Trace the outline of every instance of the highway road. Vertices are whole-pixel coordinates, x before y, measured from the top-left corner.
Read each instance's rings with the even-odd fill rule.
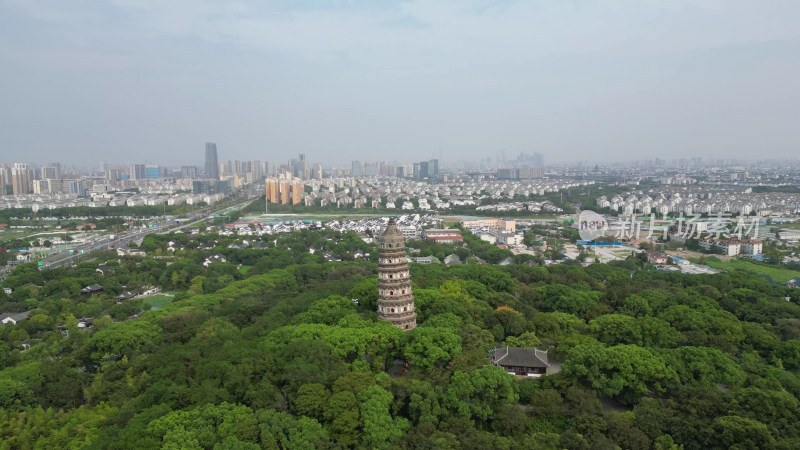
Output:
[[[84,243],[75,246],[69,250],[65,250],[50,256],[42,260],[41,269],[48,268],[55,268],[72,264],[74,260],[80,258],[94,250],[103,249],[113,249],[121,247],[127,247],[128,243],[141,241],[148,234],[156,232],[164,233],[172,229],[165,223],[163,228],[148,228],[141,230],[118,235],[114,235],[113,239],[109,236],[101,236]]]
[[[227,207],[221,210],[210,213],[208,207],[197,210],[187,215],[192,219],[179,222],[173,217],[169,217],[154,223],[150,227],[139,230],[110,235],[100,236],[89,241],[77,245],[71,248],[49,256],[41,260],[40,270],[67,266],[73,264],[76,260],[86,256],[94,250],[107,249],[114,249],[122,247],[127,247],[130,242],[140,242],[146,235],[154,233],[163,234],[180,230],[203,220],[210,219],[221,212],[244,208],[254,201],[251,194],[248,199],[236,205]]]
[[[130,242],[139,242],[147,235],[153,233],[163,234],[176,231],[195,224],[203,220],[216,218],[231,211],[245,208],[263,194],[263,190],[254,186],[235,196],[246,200],[234,205],[210,212],[210,207],[205,207],[194,211],[186,215],[190,220],[179,222],[173,217],[160,218],[163,220],[150,223],[157,226],[133,231],[129,231],[117,234],[100,236],[53,254],[41,260],[40,270],[61,267],[73,264],[79,259],[87,256],[94,250],[127,247]],[[0,267],[0,281],[8,276],[15,266],[10,265]]]

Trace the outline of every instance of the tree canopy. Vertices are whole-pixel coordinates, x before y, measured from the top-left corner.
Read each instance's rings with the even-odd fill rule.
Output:
[[[0,327],[0,448],[303,448],[576,448],[698,449],[703,448],[800,448],[800,294],[746,273],[703,275],[658,272],[632,264],[555,265],[547,267],[481,265],[410,265],[419,326],[407,333],[377,318],[376,246],[347,233],[303,231],[262,241],[265,248],[237,248],[235,239],[213,233],[152,235],[142,244],[146,257],[120,257],[103,251],[76,266],[42,271],[30,265],[20,265],[2,283],[13,292],[0,296],[1,312],[30,312],[28,319]],[[489,350],[505,346],[545,349],[551,365],[546,376],[519,378],[490,363]],[[123,293],[158,287],[159,295],[128,299]],[[343,256],[330,263],[311,247]],[[210,254],[225,254],[226,261],[202,265]],[[81,293],[83,286],[99,284],[103,292]],[[365,259],[348,258],[356,248],[371,255]],[[167,251],[170,240],[181,248]]]

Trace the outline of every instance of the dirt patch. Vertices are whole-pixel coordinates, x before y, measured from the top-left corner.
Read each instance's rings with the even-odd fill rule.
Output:
[[[680,251],[667,251],[666,253],[670,256],[674,256],[686,259],[693,258],[697,258],[713,256],[724,262],[730,261],[734,257],[722,255],[712,255],[699,252],[695,251],[685,250]]]

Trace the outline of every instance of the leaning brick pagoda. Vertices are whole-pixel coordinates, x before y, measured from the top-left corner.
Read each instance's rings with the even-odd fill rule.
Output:
[[[379,291],[378,306],[378,315],[380,319],[388,320],[394,325],[404,330],[409,330],[416,327],[416,316],[412,287],[402,233],[398,229],[394,218],[391,218],[381,238],[379,249],[378,287]]]

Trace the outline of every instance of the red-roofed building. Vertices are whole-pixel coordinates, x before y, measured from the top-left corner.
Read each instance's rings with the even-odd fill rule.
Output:
[[[422,237],[440,243],[448,243],[448,244],[461,242],[464,240],[460,230],[456,229],[429,229],[427,230],[422,230]]]

